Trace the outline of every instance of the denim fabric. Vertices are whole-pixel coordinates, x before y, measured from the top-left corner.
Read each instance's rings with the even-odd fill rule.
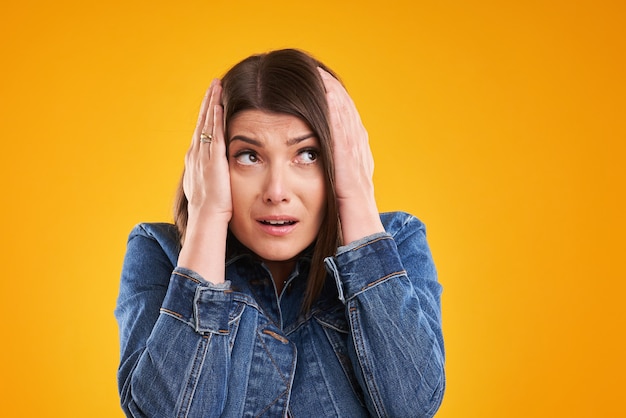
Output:
[[[122,275],[116,313],[120,329],[121,359],[118,375],[121,404],[129,417],[409,417],[432,417],[440,405],[445,388],[444,353],[440,309],[441,288],[426,240],[424,225],[413,216],[403,213],[389,213],[380,215],[386,231],[339,248],[335,256],[325,259],[328,276],[321,296],[309,312],[301,313],[302,298],[310,263],[310,257],[301,256],[281,295],[277,295],[268,269],[251,254],[237,254],[226,261],[226,283],[218,286],[209,283],[193,271],[176,267],[179,249],[178,237],[173,224],[140,224],[130,234]]]

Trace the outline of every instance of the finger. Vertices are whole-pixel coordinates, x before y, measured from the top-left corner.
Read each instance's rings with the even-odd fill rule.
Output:
[[[345,97],[349,97],[347,93],[339,81],[329,73],[318,66],[318,70],[322,78],[326,91],[326,95],[331,128],[333,136],[334,142],[342,142],[346,136],[343,116],[347,115],[346,111],[347,111],[349,107],[345,101]]]
[[[332,82],[332,80],[338,81],[333,76],[322,68],[321,67],[317,67],[317,69],[320,74],[325,85],[326,88],[328,86],[326,85]]]
[[[225,158],[226,154],[226,145],[224,129],[223,110],[222,105],[218,104],[213,107],[214,116],[213,119],[214,120],[213,131],[213,141],[211,146],[215,148],[212,149],[213,154],[219,158]]]
[[[191,148],[198,143],[204,123],[209,106],[210,99],[212,94],[213,87],[215,83],[215,80],[213,80],[204,95],[200,109],[196,125],[192,139]]]
[[[203,132],[206,136],[209,136],[209,141],[201,144],[206,150],[206,152],[201,152],[201,158],[211,159],[211,155],[221,155],[213,153],[218,152],[215,148],[222,150],[224,146],[223,131],[223,122],[217,114],[218,108],[222,110],[221,101],[221,96],[222,90],[221,85],[218,80],[213,88],[212,95],[210,102],[210,107],[208,110],[209,115],[206,118],[206,123]]]
[[[327,98],[329,109],[329,121],[332,134],[332,139],[334,150],[334,155],[336,159],[353,158],[352,154],[356,153],[358,148],[355,145],[356,136],[352,126],[352,116],[349,108],[343,99],[343,95],[331,89],[327,94]]]
[[[320,68],[318,68],[327,92],[327,99],[330,125],[333,139],[333,143],[335,151],[334,156],[336,160],[342,161],[345,159],[362,162],[364,167],[369,171],[373,171],[373,157],[370,150],[367,132],[362,122],[358,111],[352,99],[341,83],[337,79],[327,72]]]
[[[342,113],[338,102],[335,93],[330,90],[327,94],[327,100],[329,108],[329,116],[331,129],[334,143],[342,143],[345,136],[344,125],[342,121]]]
[[[356,107],[351,97],[341,82],[328,72],[319,67],[318,70],[322,78],[327,94],[334,93],[334,97],[338,108],[357,115],[358,117],[358,111],[356,111]]]
[[[213,82],[212,89],[209,101],[208,108],[206,112],[205,118],[201,132],[208,136],[209,135],[213,136],[214,114],[213,108],[220,103],[221,99],[221,85],[218,79],[215,79]]]
[[[320,74],[326,90],[328,92],[334,91],[341,97],[345,96],[345,97],[350,103],[352,100],[347,91],[341,82],[331,74],[318,66],[318,71]]]

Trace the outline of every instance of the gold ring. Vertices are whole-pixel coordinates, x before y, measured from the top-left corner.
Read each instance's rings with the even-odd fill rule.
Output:
[[[205,134],[203,131],[200,136],[200,142],[204,144],[205,143],[211,143],[213,139],[213,136],[210,134]]]

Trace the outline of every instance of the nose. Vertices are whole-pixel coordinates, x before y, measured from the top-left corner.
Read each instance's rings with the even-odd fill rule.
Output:
[[[263,195],[263,201],[268,204],[277,204],[283,202],[289,202],[290,196],[288,181],[288,175],[283,167],[277,166],[271,166],[266,172],[265,177]]]

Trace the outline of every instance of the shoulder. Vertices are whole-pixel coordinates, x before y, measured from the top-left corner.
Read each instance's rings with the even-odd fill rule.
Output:
[[[128,240],[128,247],[140,252],[146,253],[163,252],[175,266],[180,248],[180,237],[175,225],[168,223],[140,223],[135,226],[130,233]]]
[[[386,232],[395,238],[398,234],[410,232],[411,233],[419,232],[425,235],[425,231],[426,229],[424,223],[414,216],[405,212],[397,211],[399,212],[389,212],[381,213],[380,217]]]
[[[130,234],[129,239],[139,236],[141,236],[161,241],[165,240],[167,241],[171,240],[178,241],[178,233],[175,225],[168,223],[140,223],[135,225]]]

